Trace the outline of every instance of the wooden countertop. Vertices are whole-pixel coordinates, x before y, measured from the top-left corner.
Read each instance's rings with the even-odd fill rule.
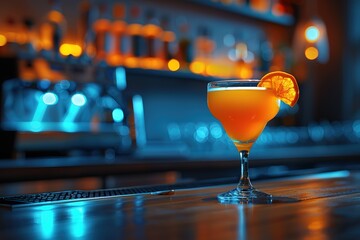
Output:
[[[360,229],[358,225],[360,218],[360,173],[344,170],[334,172],[303,176],[299,178],[293,178],[253,183],[256,187],[275,196],[273,204],[221,204],[216,199],[216,195],[235,186],[225,185],[191,189],[176,190],[173,195],[141,195],[111,198],[102,200],[85,201],[10,209],[5,207],[0,207],[0,236],[1,240],[10,239],[184,239],[356,239],[360,234]]]

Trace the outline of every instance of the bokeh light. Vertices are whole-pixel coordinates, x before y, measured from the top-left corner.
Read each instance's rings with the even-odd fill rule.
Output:
[[[318,50],[316,49],[318,48],[312,47],[308,47],[305,51],[305,55],[307,59],[312,60],[318,59],[317,58],[319,54]]]
[[[67,56],[71,55],[75,57],[76,57],[80,56],[82,52],[82,48],[78,45],[74,44],[65,43],[61,45],[59,50],[62,55]]]
[[[320,33],[319,29],[315,26],[310,26],[306,28],[305,33],[305,37],[307,41],[311,42],[315,42],[319,39],[320,35]]]
[[[179,70],[180,66],[180,65],[179,61],[175,59],[171,59],[170,61],[169,59],[168,66],[168,67],[170,71],[175,71]]]
[[[77,93],[73,95],[71,99],[71,101],[75,106],[79,106],[80,107],[85,105],[87,101],[86,97],[82,94],[81,93]]]
[[[54,105],[58,102],[58,98],[56,94],[51,92],[49,92],[45,93],[42,97],[42,101],[47,105]]]
[[[190,64],[190,71],[196,74],[200,74],[204,73],[204,72],[206,68],[206,66],[204,62],[196,61],[195,61]]]
[[[0,34],[0,46],[4,46],[7,42],[7,39],[4,35]]]
[[[117,108],[112,111],[112,115],[114,122],[122,122],[124,118],[124,113],[122,109],[118,108]]]

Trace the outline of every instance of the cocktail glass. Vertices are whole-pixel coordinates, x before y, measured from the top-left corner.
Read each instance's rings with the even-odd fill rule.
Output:
[[[236,188],[227,192],[218,195],[218,200],[223,203],[248,203],[257,202],[272,203],[272,195],[256,190],[251,183],[249,175],[249,168],[248,157],[251,148],[269,121],[275,117],[279,110],[280,106],[280,100],[276,97],[271,89],[257,86],[260,80],[222,80],[208,83],[207,92],[207,101],[209,109],[213,116],[220,121],[226,132],[238,150],[240,158],[240,179]]]

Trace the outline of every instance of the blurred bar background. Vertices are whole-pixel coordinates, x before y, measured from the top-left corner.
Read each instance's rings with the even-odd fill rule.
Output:
[[[354,0],[336,1],[316,0],[173,0],[90,0],[86,1],[56,0],[12,0],[0,4],[0,81],[1,85],[0,178],[2,193],[41,191],[44,184],[51,184],[50,189],[93,188],[138,184],[178,182],[188,179],[237,176],[238,167],[237,152],[217,120],[212,117],[207,108],[206,97],[206,86],[209,81],[236,78],[259,78],[269,71],[280,70],[293,73],[299,81],[301,99],[293,109],[283,105],[277,117],[270,122],[254,146],[251,157],[253,179],[259,179],[351,165],[357,166],[360,150],[360,70],[357,66],[360,59],[359,2]]]

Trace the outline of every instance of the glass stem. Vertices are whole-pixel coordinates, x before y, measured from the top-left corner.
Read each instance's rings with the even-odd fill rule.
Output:
[[[250,181],[249,172],[249,167],[248,158],[249,152],[246,150],[242,150],[244,151],[239,151],[240,161],[241,161],[240,170],[240,178],[239,183],[237,187],[239,191],[250,191],[254,190],[254,188],[251,183]]]

